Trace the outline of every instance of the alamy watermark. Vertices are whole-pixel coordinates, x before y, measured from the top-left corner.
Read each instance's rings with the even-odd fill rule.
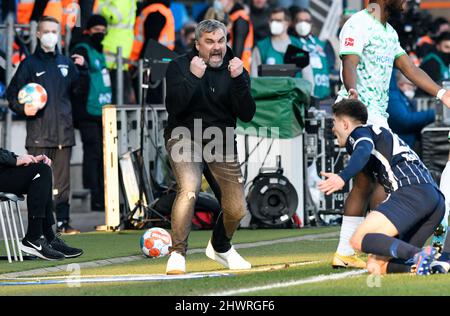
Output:
[[[377,3],[369,3],[367,7],[367,11],[371,14],[378,20],[380,21],[381,19],[381,8],[379,4]]]
[[[79,264],[68,264],[66,270],[68,272],[70,272],[66,280],[67,283],[66,283],[69,288],[80,287],[81,287],[81,268]]]
[[[370,255],[369,257],[368,266],[368,270],[369,274],[366,280],[366,283],[369,288],[379,288],[383,285],[381,281],[382,277],[381,267],[378,263],[374,262],[370,262],[371,260]]]

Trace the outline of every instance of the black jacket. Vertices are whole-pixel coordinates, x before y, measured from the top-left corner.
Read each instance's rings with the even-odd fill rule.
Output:
[[[18,156],[14,154],[14,153],[4,149],[0,148],[0,169],[6,167],[11,167],[16,166],[17,161],[16,157]]]
[[[75,145],[71,100],[72,95],[77,95],[79,72],[72,60],[65,56],[59,53],[57,48],[55,53],[45,53],[38,44],[35,53],[21,62],[10,84],[7,89],[7,97],[10,109],[18,114],[24,115],[24,105],[18,102],[18,92],[25,85],[32,82],[40,84],[46,89],[48,98],[46,106],[33,117],[26,117],[27,121],[27,128],[26,147],[63,147]],[[88,69],[79,67],[80,71],[84,72]]]
[[[165,137],[168,138],[173,128],[183,126],[192,129],[195,119],[202,119],[203,129],[213,126],[225,131],[226,127],[236,127],[236,118],[248,123],[253,118],[256,106],[250,92],[250,78],[245,68],[241,75],[235,78],[231,78],[228,68],[229,61],[234,57],[232,50],[228,47],[222,66],[217,68],[207,67],[204,76],[200,79],[190,72],[190,63],[193,57],[199,54],[196,48],[189,53],[176,58],[170,62],[167,70],[166,79],[167,86],[166,107],[169,115],[168,120],[168,126],[165,131]]]
[[[77,97],[72,99],[72,104],[74,124],[75,128],[79,128],[79,123],[88,121],[89,122],[95,122],[101,125],[102,121],[102,116],[95,116],[88,113],[87,109],[87,105],[89,93],[90,85],[90,77],[89,70],[85,73],[80,71],[79,82],[79,86],[78,93]],[[90,61],[87,50],[83,47],[78,47],[72,50],[70,54],[78,54],[83,56],[85,60],[85,65],[89,68]],[[96,48],[89,35],[84,35],[81,39],[79,43],[85,43],[92,47],[102,53],[102,47],[97,47]]]
[[[441,68],[439,62],[434,59],[429,59],[429,60],[421,64],[420,67],[433,81],[439,84],[441,84],[444,79],[445,78],[442,78]],[[416,94],[417,96],[422,97],[429,97],[429,94],[423,90],[419,88],[418,87]],[[445,62],[443,58],[442,59],[441,53],[434,48],[428,53],[433,53],[440,57],[445,64]]]

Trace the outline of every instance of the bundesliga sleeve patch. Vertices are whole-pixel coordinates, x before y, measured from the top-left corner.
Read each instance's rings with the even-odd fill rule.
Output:
[[[355,141],[353,137],[349,136],[349,142],[351,146],[352,144],[352,147],[355,143]]]
[[[344,46],[345,45],[347,47],[353,47],[354,45],[354,39],[349,37],[347,38],[345,38]]]

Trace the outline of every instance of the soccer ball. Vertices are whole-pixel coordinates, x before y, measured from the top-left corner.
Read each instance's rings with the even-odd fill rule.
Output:
[[[31,104],[36,107],[40,110],[40,109],[44,108],[47,102],[47,93],[45,89],[39,84],[35,83],[28,83],[19,91],[18,95],[18,99],[19,103],[24,104]]]
[[[143,253],[146,257],[154,258],[163,257],[169,253],[169,248],[172,244],[171,235],[165,230],[161,228],[151,228],[145,232],[142,236],[140,240],[140,246]]]

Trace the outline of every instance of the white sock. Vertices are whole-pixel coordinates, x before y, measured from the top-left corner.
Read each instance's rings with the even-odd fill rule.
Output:
[[[445,198],[446,210],[444,218],[442,222],[443,223],[448,224],[448,218],[450,210],[450,161],[448,161],[442,173],[440,183],[440,189],[443,194],[444,194]]]
[[[350,256],[355,254],[354,250],[350,244],[350,240],[354,233],[362,222],[364,221],[365,217],[347,216],[344,215],[343,218],[340,234],[340,238],[339,243],[337,250],[337,254],[344,256]]]

